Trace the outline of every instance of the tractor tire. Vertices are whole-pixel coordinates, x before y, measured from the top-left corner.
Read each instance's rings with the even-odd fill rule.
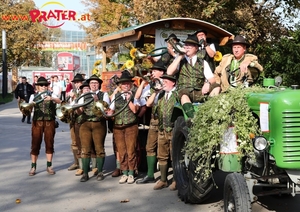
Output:
[[[249,193],[246,182],[243,175],[239,173],[232,173],[228,175],[227,175],[225,180],[224,187],[224,211],[227,212],[251,212],[252,210],[251,206],[251,202]]]
[[[183,202],[187,203],[191,203],[195,204],[200,203],[207,199],[209,194],[213,187],[213,184],[211,176],[207,181],[198,183],[195,179],[195,167],[196,162],[191,161],[186,165],[184,153],[182,151],[188,136],[188,128],[183,116],[179,116],[175,122],[175,125],[173,130],[172,147],[172,151],[173,171],[174,177],[178,191],[178,195]]]

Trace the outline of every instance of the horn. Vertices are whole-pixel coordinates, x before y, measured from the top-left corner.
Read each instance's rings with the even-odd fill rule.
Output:
[[[30,115],[35,104],[38,104],[44,101],[44,98],[39,99],[41,100],[35,101],[37,99],[48,92],[49,91],[45,91],[43,92],[42,92],[38,94],[34,97],[33,102],[30,103],[26,103],[25,100],[20,100],[18,104],[19,109],[22,113],[23,115],[28,116]]]
[[[106,102],[100,101],[95,102],[94,105],[93,111],[96,116],[101,117],[111,118],[116,116],[120,114],[128,105],[133,94],[129,92],[125,92],[122,94],[129,94],[130,96],[129,100],[126,103],[120,110],[111,115],[107,115],[106,112],[109,108],[111,104],[115,101],[117,100],[115,99],[123,98],[122,95],[121,95],[113,100],[109,105]]]
[[[175,42],[173,38],[171,38],[167,41],[177,53],[181,54],[185,54],[186,53],[181,50],[184,46],[184,44],[179,42]]]
[[[168,51],[167,47],[162,47],[155,49],[149,52],[148,56],[154,57],[161,56],[164,54],[166,54]],[[158,51],[161,50],[159,53],[154,53],[157,51]]]
[[[56,114],[57,118],[61,120],[61,121],[65,123],[69,123],[70,121],[70,114],[66,114],[62,113],[61,108],[64,105],[68,102],[69,102],[69,101],[71,97],[69,96],[66,100],[57,105],[56,110]]]
[[[87,92],[89,93],[86,93],[82,95],[73,101],[76,103],[72,105],[70,104],[65,104],[60,107],[61,113],[65,115],[66,116],[72,112],[76,109],[81,108],[79,107],[83,107],[87,105],[88,105],[94,101],[94,98],[92,98],[88,101],[84,103],[80,104],[78,104],[78,101],[82,98],[86,96],[96,94],[92,92]],[[60,112],[59,110],[58,113],[61,118]]]
[[[161,90],[163,86],[162,82],[159,78],[156,78],[152,79],[150,83],[150,87],[156,91],[157,91]]]
[[[142,53],[138,50],[136,50],[135,55],[134,53],[135,57],[139,58],[143,58],[149,56],[146,54]]]
[[[143,80],[147,81],[150,85],[150,87],[156,91],[157,91],[161,90],[162,86],[162,84],[161,80],[157,78],[151,79],[150,69],[147,70],[147,74],[145,75],[143,75],[142,70],[140,67],[138,70],[139,75],[141,76]]]

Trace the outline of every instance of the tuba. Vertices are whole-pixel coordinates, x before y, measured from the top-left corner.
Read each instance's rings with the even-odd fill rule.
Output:
[[[91,96],[95,93],[89,92],[82,95],[73,101],[76,103],[72,105],[71,104],[67,104],[65,103],[61,105],[61,106],[56,109],[56,116],[61,120],[64,122],[70,122],[70,119],[72,112],[80,107],[83,107],[93,102],[94,100],[94,98],[92,98],[86,102],[81,104],[78,104],[78,101],[82,98],[86,96],[91,95]]]
[[[106,102],[100,101],[95,102],[93,108],[93,112],[97,117],[101,117],[110,118],[114,117],[118,115],[127,107],[130,102],[130,98],[131,99],[133,94],[127,91],[128,92],[123,92],[123,94],[129,94],[130,96],[129,100],[126,103],[120,110],[111,115],[107,115],[106,112],[109,108],[110,105],[115,101],[120,98],[123,98],[121,94],[118,98],[116,98],[108,105]]]
[[[25,100],[21,99],[18,104],[19,109],[22,113],[23,115],[28,116],[30,115],[35,104],[38,104],[44,101],[44,98],[41,99],[37,101],[34,101],[37,99],[48,92],[49,91],[45,91],[38,94],[34,97],[33,102],[29,103],[26,103]]]

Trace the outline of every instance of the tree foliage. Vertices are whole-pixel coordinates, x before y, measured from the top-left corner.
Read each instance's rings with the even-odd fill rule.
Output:
[[[106,34],[116,31],[120,30],[131,25],[131,12],[130,1],[120,1],[98,0],[82,0],[82,3],[86,5],[89,9],[89,13],[91,14],[92,24],[87,27],[82,25],[88,35],[88,40],[92,43],[98,38]]]
[[[50,30],[41,24],[36,22],[32,22],[29,16],[29,11],[36,7],[33,1],[29,0],[6,0],[5,2],[0,4],[0,21],[1,29],[6,31],[7,57],[7,62],[9,66],[21,66],[22,64],[33,65],[37,65],[41,63],[41,60],[45,59],[36,44],[41,44],[53,30]],[[19,17],[23,17],[23,20],[13,20],[9,19],[4,21],[3,16],[7,17],[10,15],[15,15]],[[0,39],[2,45],[2,35]],[[2,50],[0,55],[2,59]],[[25,16],[28,19],[24,19]]]
[[[282,37],[278,42],[274,43],[270,43],[264,47],[260,46],[258,48],[258,52],[260,52],[261,58],[265,61],[264,65],[265,69],[265,77],[272,77],[281,76],[283,79],[283,85],[289,86],[295,84],[300,85],[300,26],[295,31],[291,31],[290,35]]]
[[[257,55],[261,63],[264,67],[267,75],[272,76],[287,70],[291,70],[293,78],[298,76],[296,62],[298,62],[297,53],[290,57],[285,54],[292,54],[292,46],[297,45],[297,40],[287,40],[286,36],[291,36],[290,33],[294,31],[294,19],[298,17],[300,2],[296,0],[243,0],[245,1],[234,0],[167,0],[163,1],[152,0],[81,0],[89,7],[94,23],[85,29],[93,41],[99,37],[135,24],[141,24],[164,18],[177,17],[185,17],[194,18],[209,22],[221,27],[235,35],[239,34],[244,36],[251,45],[248,51]],[[227,53],[232,50],[224,48],[223,54]],[[276,60],[276,68],[272,60]],[[288,83],[293,82],[288,80]]]

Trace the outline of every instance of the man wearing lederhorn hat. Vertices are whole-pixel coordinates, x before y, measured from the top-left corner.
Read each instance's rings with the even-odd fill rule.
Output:
[[[60,99],[53,94],[52,97],[48,89],[49,83],[44,77],[40,77],[37,81],[36,85],[37,87],[37,93],[31,95],[29,100],[29,104],[35,102],[34,106],[34,110],[32,122],[32,130],[31,153],[30,151],[32,164],[31,165],[31,169],[29,173],[30,177],[36,175],[37,161],[40,151],[42,140],[44,137],[45,144],[45,148],[47,163],[47,172],[51,175],[55,174],[55,172],[52,168],[52,159],[54,151],[55,122],[56,110],[56,105],[61,103]]]
[[[81,150],[80,146],[81,146],[79,135],[80,119],[81,119],[79,115],[74,112],[72,114],[72,118],[69,124],[70,124],[71,144],[71,148],[73,155],[74,159],[74,163],[67,169],[70,171],[78,169],[74,175],[79,176],[83,173],[82,166],[81,154]],[[70,98],[69,103],[73,102],[73,101],[81,95],[81,91],[80,87],[83,83],[84,79],[80,73],[76,74],[71,82],[74,83],[75,87],[72,91],[68,94]]]
[[[160,57],[155,57],[153,58],[154,62],[162,61],[166,67],[170,65],[173,61],[176,56],[176,53],[173,47],[169,41],[172,40],[174,44],[180,42],[180,39],[173,33],[171,33],[165,40],[165,41],[167,45],[167,52],[165,53]]]
[[[113,132],[118,153],[119,153],[120,163],[120,168],[122,171],[122,176],[118,183],[122,184],[126,183],[130,184],[134,183],[134,173],[137,168],[137,157],[136,153],[138,130],[138,119],[137,114],[139,107],[137,104],[134,104],[134,92],[131,90],[133,85],[133,76],[125,69],[117,80],[117,84],[119,87],[113,95],[112,98],[112,103],[110,109],[114,112],[118,112],[124,108],[124,109],[120,114],[116,115],[114,119],[114,123]]]
[[[143,92],[141,91],[147,80],[143,80],[141,84],[136,93],[135,98],[138,99],[141,107],[146,106],[147,108],[152,107],[151,114],[150,124],[147,137],[146,149],[147,157],[146,155],[147,161],[147,175],[142,179],[137,180],[136,183],[139,184],[151,183],[155,183],[154,173],[156,165],[157,151],[158,129],[158,116],[157,105],[152,105],[147,104],[147,100],[153,99],[157,97],[160,92],[155,91],[152,85],[152,89],[149,83],[144,87]],[[165,73],[167,69],[163,62],[160,60],[154,64],[150,69],[152,70],[151,76],[152,80],[159,80],[161,86],[162,82],[161,76]],[[162,89],[162,85],[159,89],[160,90]],[[156,86],[156,90],[158,89]]]
[[[250,46],[246,41],[244,37],[240,35],[237,35],[232,42],[229,42],[233,53],[224,55],[219,65],[215,71],[215,76],[218,82],[221,86],[221,91],[224,92],[232,86],[236,86],[243,83],[251,84],[258,74],[263,71],[263,67],[258,63],[258,59],[256,55],[246,53],[247,48]]]
[[[103,167],[105,160],[105,153],[104,144],[107,131],[106,120],[104,116],[98,117],[93,111],[93,103],[81,107],[77,110],[78,114],[84,113],[84,116],[79,132],[81,143],[82,154],[81,154],[83,166],[83,175],[80,181],[85,183],[89,178],[88,171],[89,173],[92,148],[94,145],[96,156],[96,160],[97,170],[92,174],[96,175],[96,180],[100,181],[104,179]],[[92,75],[89,79],[86,80],[90,87],[90,91],[95,94],[93,95],[94,101],[106,102],[109,106],[110,100],[108,94],[99,90],[103,81],[98,77],[96,75]],[[88,97],[83,99],[86,100],[92,97]]]
[[[171,143],[172,139],[172,131],[174,126],[174,122],[171,119],[174,107],[177,101],[176,82],[176,78],[177,77],[165,74],[160,77],[163,82],[162,88],[164,92],[160,92],[157,98],[149,98],[146,105],[153,105],[153,104],[157,106],[158,120],[158,127],[157,150],[157,157],[159,165],[159,169],[161,174],[161,178],[160,179],[153,188],[155,190],[159,190],[168,187],[167,177],[168,175],[168,161],[171,160],[170,155],[172,155],[172,147]],[[174,178],[170,187],[169,185],[170,190],[176,190],[176,184]]]
[[[189,118],[193,118],[194,114],[194,108],[191,102],[200,102],[204,100],[207,95],[211,96],[219,93],[220,88],[217,84],[212,71],[207,61],[202,58],[198,57],[197,53],[201,44],[199,42],[197,37],[194,33],[193,35],[188,35],[187,39],[184,42],[184,49],[182,50],[186,54],[180,54],[167,69],[167,74],[172,75],[179,74],[177,85],[179,98],[181,102],[183,108],[186,114]]]

